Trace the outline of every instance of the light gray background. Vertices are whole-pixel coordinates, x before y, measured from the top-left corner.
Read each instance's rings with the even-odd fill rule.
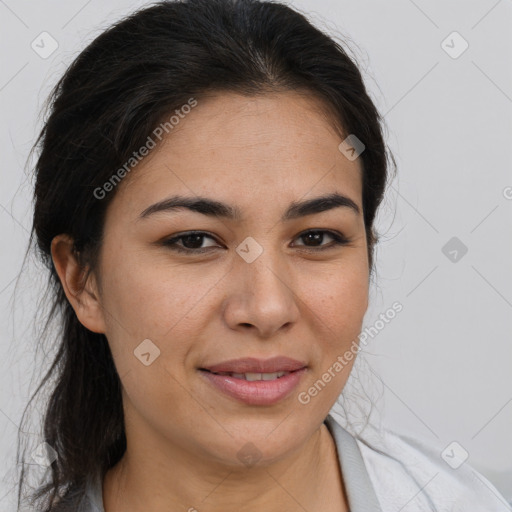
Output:
[[[469,453],[468,463],[481,472],[512,502],[512,168],[512,3],[506,0],[456,1],[395,0],[386,2],[376,1],[294,0],[291,4],[308,13],[311,20],[337,37],[345,37],[356,55],[371,94],[387,123],[386,137],[398,163],[398,177],[389,189],[377,226],[383,238],[378,250],[378,286],[372,288],[372,302],[364,323],[370,325],[397,300],[405,309],[367,345],[365,359],[385,392],[379,406],[385,427],[418,436],[444,447],[456,439]],[[40,267],[30,262],[13,296],[31,225],[31,177],[23,168],[42,121],[37,116],[52,85],[79,51],[108,25],[146,2],[84,0],[25,2],[0,0],[1,75],[0,82],[1,127],[0,206],[1,251],[0,256],[0,352],[0,453],[1,466],[0,510],[13,510],[11,490],[15,482],[13,474],[16,434],[22,409],[38,380],[31,380],[34,369],[44,367],[39,359],[34,362],[35,332],[32,319],[42,274]],[[31,48],[31,42],[46,30],[58,43],[58,49],[45,60]],[[467,50],[455,59],[447,54],[441,43],[455,30],[470,44]],[[453,236],[468,248],[468,253],[452,262],[441,250]],[[453,37],[446,42],[456,52],[462,43]]]

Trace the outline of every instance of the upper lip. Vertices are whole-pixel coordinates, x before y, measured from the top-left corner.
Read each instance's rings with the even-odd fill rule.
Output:
[[[216,373],[224,372],[237,373],[273,373],[283,371],[295,371],[306,367],[306,364],[291,358],[283,356],[278,356],[266,360],[254,358],[245,358],[229,360],[213,365],[200,368]]]

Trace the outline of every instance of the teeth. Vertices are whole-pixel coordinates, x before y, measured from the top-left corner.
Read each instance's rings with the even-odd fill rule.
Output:
[[[281,377],[285,375],[290,372],[276,372],[272,373],[262,373],[261,376],[262,380],[273,380]]]
[[[265,381],[274,380],[290,373],[291,372],[282,371],[281,372],[267,373],[248,373],[242,374],[244,373],[220,373],[220,375],[229,375],[235,378],[242,379],[249,381],[258,381],[263,380]]]
[[[244,377],[247,381],[252,381],[263,380],[262,376],[264,375],[261,373],[246,373],[245,372]]]

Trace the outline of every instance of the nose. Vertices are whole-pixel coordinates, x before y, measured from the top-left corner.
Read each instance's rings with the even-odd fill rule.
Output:
[[[261,338],[270,338],[280,330],[287,330],[298,320],[300,312],[292,274],[289,270],[288,265],[274,251],[264,250],[260,256],[250,263],[241,258],[235,262],[230,278],[231,283],[224,307],[224,317],[225,321],[231,329],[242,331],[252,330]]]

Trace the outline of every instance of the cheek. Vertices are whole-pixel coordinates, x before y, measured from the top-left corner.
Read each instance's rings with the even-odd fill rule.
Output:
[[[187,418],[201,413],[200,407],[191,402],[183,391],[188,377],[185,373],[185,362],[193,344],[202,330],[200,311],[201,299],[217,280],[208,279],[191,287],[190,276],[183,272],[175,272],[156,265],[144,265],[139,259],[136,266],[126,258],[109,266],[109,271],[104,280],[104,304],[111,314],[107,314],[107,337],[126,398],[127,414],[141,414],[151,423],[162,428],[170,423],[170,414],[174,418]],[[180,436],[179,427],[174,434]]]
[[[227,270],[211,266],[175,266],[164,256],[150,259],[141,252],[130,255],[128,251],[119,251],[123,258],[116,256],[116,252],[110,252],[110,258],[105,258],[102,270],[103,306],[106,313],[107,335],[116,363],[125,371],[141,363],[134,358],[134,351],[144,340],[149,339],[160,351],[160,361],[172,359],[173,366],[179,367],[193,344],[193,340],[200,334],[206,321],[209,294],[217,287],[222,285],[222,276]]]
[[[344,271],[317,273],[315,280],[309,279],[308,284],[309,291],[306,295],[305,301],[311,313],[311,322],[314,322],[315,330],[314,334],[315,346],[314,351],[319,362],[309,384],[312,385],[320,379],[327,383],[324,387],[320,385],[322,397],[317,402],[329,403],[335,400],[344,387],[357,356],[357,350],[363,321],[368,305],[368,274],[363,265],[349,267]]]
[[[298,289],[308,291],[302,294],[302,298],[329,330],[333,336],[341,334],[345,340],[349,331],[357,330],[361,323],[368,306],[368,270],[362,265],[345,265],[341,262],[337,264],[335,269],[331,268],[320,270],[303,276],[303,281]]]

